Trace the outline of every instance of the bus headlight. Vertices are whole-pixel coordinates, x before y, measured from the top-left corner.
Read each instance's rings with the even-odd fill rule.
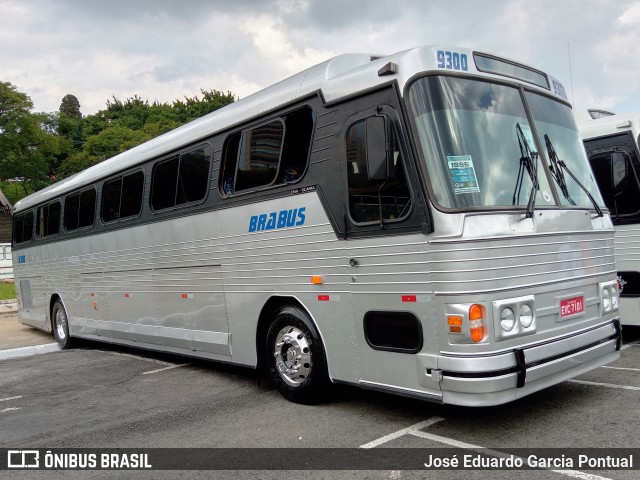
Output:
[[[528,304],[524,304],[520,306],[519,317],[519,321],[523,328],[528,328],[532,325],[534,317],[532,308]]]
[[[533,294],[525,296],[496,300],[492,302],[494,332],[495,336],[495,341],[502,341],[525,335],[533,335],[537,332],[536,319],[535,298]]]
[[[604,282],[598,285],[600,294],[601,310],[601,315],[612,312],[617,311],[619,307],[619,289],[617,279],[612,281]]]
[[[512,330],[515,325],[515,313],[511,308],[507,307],[502,309],[500,313],[500,325],[503,331],[508,332]]]
[[[602,302],[603,308],[605,312],[609,312],[611,309],[611,296],[610,289],[608,288],[603,288],[602,295]]]

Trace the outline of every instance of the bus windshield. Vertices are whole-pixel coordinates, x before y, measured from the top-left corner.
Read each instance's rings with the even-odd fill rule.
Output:
[[[527,102],[531,110],[538,133],[543,140],[543,147],[555,183],[558,190],[561,206],[594,207],[587,193],[589,191],[597,204],[603,206],[604,204],[586,156],[584,147],[571,110],[568,106],[535,93],[527,92],[526,96]],[[584,189],[579,186],[563,169],[554,164],[554,157],[564,162],[567,168],[578,180]]]
[[[548,153],[540,154],[546,143],[536,143],[526,112],[522,97],[518,88],[479,80],[440,76],[429,76],[416,81],[409,91],[409,101],[414,115],[420,146],[423,152],[436,202],[444,208],[460,209],[477,207],[526,207],[537,176],[538,188],[534,198],[536,207],[556,206],[543,165]],[[580,139],[568,107],[545,96],[527,93],[536,126],[541,136],[547,133],[559,157],[586,188],[597,192],[584,152],[578,149]],[[593,207],[585,192],[566,174],[570,200],[561,193],[562,205]],[[602,203],[598,194],[595,201]]]

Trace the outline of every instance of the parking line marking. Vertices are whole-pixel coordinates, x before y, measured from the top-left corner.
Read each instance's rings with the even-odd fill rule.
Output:
[[[395,439],[423,428],[427,427],[444,420],[444,418],[438,417],[433,417],[425,421],[417,423],[411,426],[397,431],[362,445],[359,448],[367,449],[375,447],[388,442]]]
[[[144,375],[151,374],[152,374],[168,370],[182,367],[192,365],[189,363],[185,364],[173,364],[164,368],[154,370],[141,373]]]
[[[636,391],[640,391],[640,387],[631,386],[605,383],[596,382],[580,380],[570,379],[569,382],[587,385],[597,386],[609,388],[620,389],[631,390]]]
[[[619,367],[603,366],[601,368],[614,370],[627,371],[640,372],[640,369],[638,368]]]
[[[15,396],[13,397],[9,397],[0,399],[0,402],[13,400],[22,398],[22,396]]]
[[[124,356],[153,363],[157,363],[162,365],[169,366],[175,365],[176,364],[155,359],[139,356],[132,354],[120,352],[114,352],[99,350],[95,350],[104,353],[120,356]]]
[[[415,429],[407,433],[415,436],[451,446],[475,451],[495,457],[500,458],[508,458],[512,456],[499,451],[460,441],[450,438],[432,434]],[[585,480],[612,480],[608,478],[575,470],[551,470],[549,471],[573,478]],[[518,457],[514,456],[514,458],[522,458]]]
[[[0,410],[0,413],[4,413],[10,411],[20,410],[22,408],[18,407],[12,407],[10,408],[6,408],[2,410]]]
[[[358,448],[373,448],[405,435],[411,435],[455,447],[465,449],[477,451],[494,457],[503,458],[509,458],[511,455],[495,450],[464,442],[450,438],[425,432],[420,430],[446,419],[439,417],[433,417],[427,420],[379,438],[371,442],[362,445]],[[613,480],[608,478],[575,470],[550,470],[550,471],[573,478],[584,480]]]
[[[636,340],[636,341],[631,342],[622,346],[620,350],[624,350],[630,347],[636,346],[640,346],[640,340]]]

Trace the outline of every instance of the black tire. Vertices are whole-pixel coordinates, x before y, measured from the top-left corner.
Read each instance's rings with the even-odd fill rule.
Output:
[[[298,307],[286,306],[277,311],[267,333],[266,340],[266,360],[269,377],[284,397],[290,401],[303,404],[316,404],[324,401],[330,383],[328,378],[325,354],[321,339],[308,315]]]
[[[51,322],[54,336],[61,349],[68,349],[72,347],[72,340],[70,334],[67,313],[60,299],[56,300],[52,309]]]

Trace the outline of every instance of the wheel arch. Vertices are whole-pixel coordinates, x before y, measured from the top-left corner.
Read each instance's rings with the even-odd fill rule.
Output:
[[[59,293],[52,293],[49,302],[49,307],[47,311],[49,323],[52,332],[55,327],[53,323],[53,309],[56,301],[59,301],[68,315],[68,310],[62,297]],[[70,324],[69,327],[70,330]]]
[[[298,307],[307,314],[313,326],[321,339],[323,352],[328,366],[329,360],[328,360],[326,343],[318,324],[309,310],[298,298],[291,296],[272,296],[267,301],[262,308],[259,316],[255,340],[256,344],[257,364],[257,370],[261,376],[266,370],[266,340],[267,332],[276,312],[281,308],[288,306]]]

